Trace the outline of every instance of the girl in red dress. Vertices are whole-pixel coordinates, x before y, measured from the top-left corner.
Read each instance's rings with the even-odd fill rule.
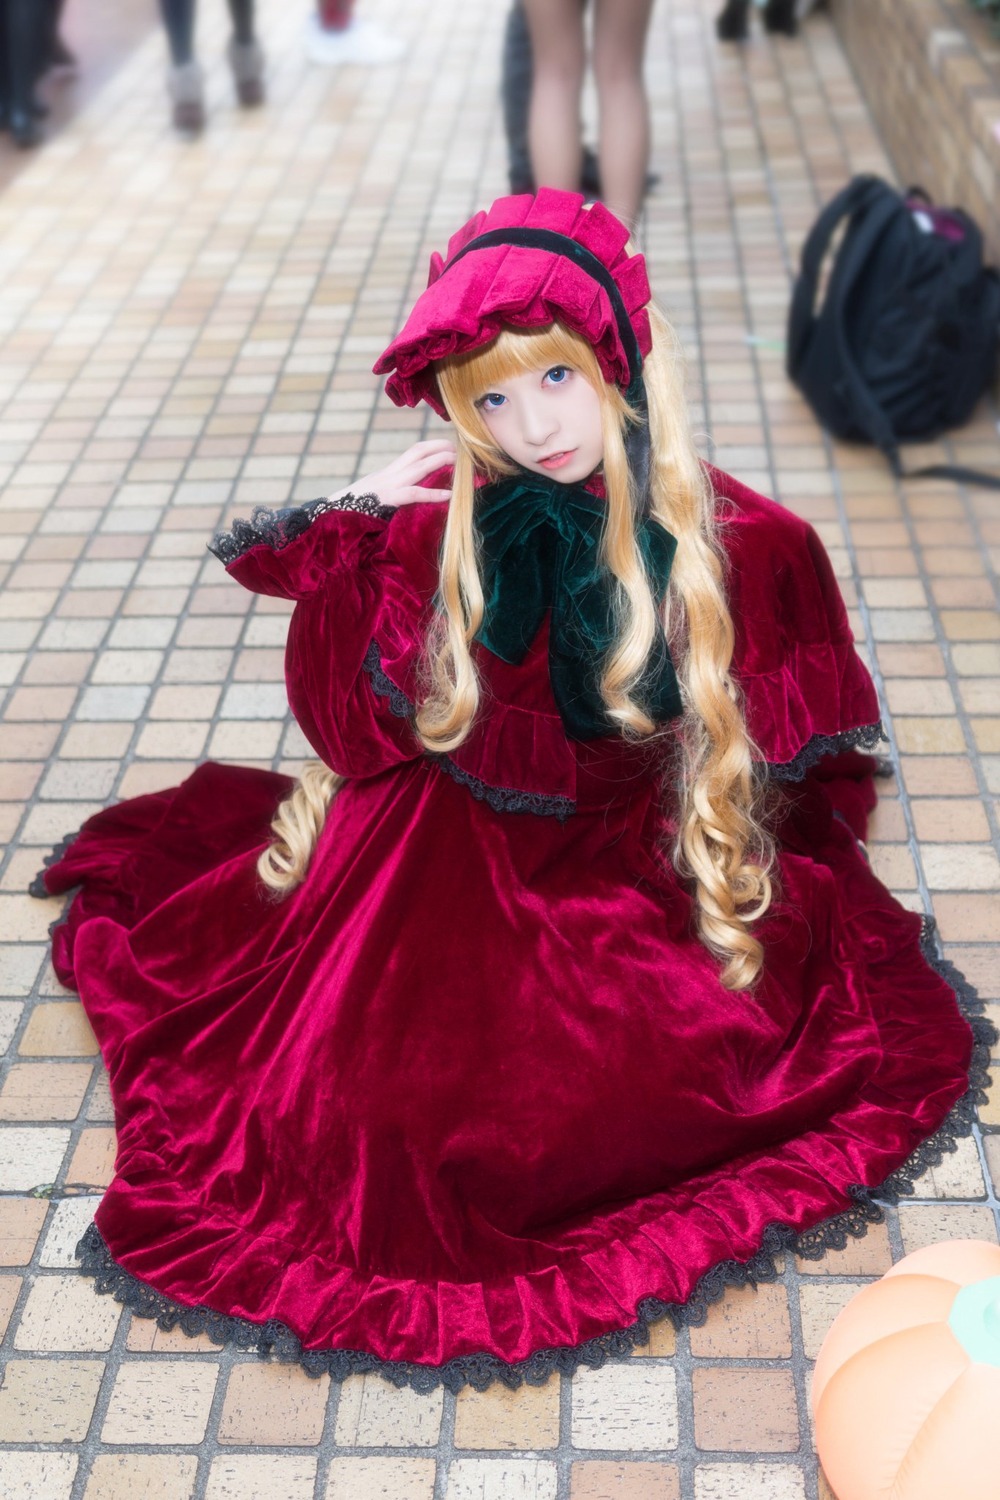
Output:
[[[903,909],[872,875],[859,842],[870,806],[879,711],[825,553],[809,525],[698,460],[687,425],[678,353],[621,223],[573,193],[503,198],[460,230],[378,368],[397,404],[426,401],[453,421],[457,449],[434,440],[341,495],[237,523],[212,548],[243,587],[295,601],[285,665],[291,709],[319,758],[296,784],[268,772],[204,764],[179,788],[118,804],[92,819],[43,878],[49,894],[81,887],[53,941],[57,973],[80,991],[110,1071],[120,1141],[116,1175],[80,1248],[85,1272],[139,1312],[334,1374],[370,1369],[419,1387],[533,1380],[630,1351],[655,1317],[695,1321],[726,1286],[771,1277],[779,1250],[815,1256],[863,1230],[972,1120],[991,1028],[963,1015],[919,917]]]

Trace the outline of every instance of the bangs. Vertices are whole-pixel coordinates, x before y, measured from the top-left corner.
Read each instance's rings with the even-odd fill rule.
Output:
[[[487,345],[446,361],[447,365],[460,367],[462,386],[480,386],[477,396],[483,394],[490,386],[540,367],[561,364],[571,365],[600,385],[604,383],[597,360],[589,344],[579,335],[556,322],[541,328],[525,329],[506,327]]]
[[[570,366],[582,373],[599,392],[605,384],[598,362],[590,345],[579,335],[556,322],[541,328],[532,329],[503,328],[491,342],[470,352],[449,357],[437,366],[439,386],[453,418],[460,411],[463,418],[474,407],[474,403],[496,385],[530,371],[561,364]]]

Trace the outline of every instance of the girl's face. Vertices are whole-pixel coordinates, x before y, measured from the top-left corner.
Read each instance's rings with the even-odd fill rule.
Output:
[[[474,403],[496,445],[514,462],[533,473],[546,474],[567,485],[582,482],[590,476],[603,460],[601,401],[597,393],[584,375],[566,364],[541,368],[505,379],[479,396]]]

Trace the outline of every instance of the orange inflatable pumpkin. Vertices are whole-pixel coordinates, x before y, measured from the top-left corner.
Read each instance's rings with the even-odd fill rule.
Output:
[[[903,1258],[878,1282],[861,1290],[836,1318],[824,1342],[813,1376],[813,1401],[817,1445],[823,1468],[839,1500],[1000,1500],[1000,1246],[960,1239],[933,1245]]]

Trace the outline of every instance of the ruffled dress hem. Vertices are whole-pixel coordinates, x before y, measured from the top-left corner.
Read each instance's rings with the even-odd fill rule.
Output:
[[[927,963],[954,990],[959,1009],[973,1034],[968,1087],[936,1131],[920,1144],[905,1162],[876,1187],[850,1187],[851,1207],[802,1231],[778,1222],[765,1226],[758,1249],[746,1260],[723,1259],[705,1273],[685,1302],[668,1302],[651,1295],[638,1300],[634,1322],[572,1345],[539,1349],[523,1360],[507,1361],[487,1352],[465,1354],[437,1364],[381,1358],[370,1351],[344,1348],[309,1348],[279,1319],[260,1322],[219,1312],[209,1306],[184,1304],[155,1290],[116,1262],[95,1222],[90,1225],[77,1247],[81,1273],[94,1278],[96,1291],[111,1295],[139,1317],[152,1318],[167,1332],[178,1328],[190,1337],[205,1334],[219,1346],[232,1346],[283,1362],[299,1364],[308,1375],[341,1381],[353,1374],[376,1373],[396,1386],[427,1392],[440,1385],[455,1393],[467,1385],[481,1392],[496,1382],[510,1388],[544,1383],[553,1373],[571,1374],[580,1367],[598,1369],[611,1359],[623,1359],[648,1342],[650,1326],[667,1318],[676,1328],[704,1324],[710,1306],[732,1288],[774,1281],[779,1276],[778,1257],[788,1252],[814,1261],[866,1234],[871,1225],[884,1221],[884,1206],[914,1193],[917,1178],[957,1148],[958,1141],[972,1132],[978,1105],[986,1100],[991,1046],[997,1041],[996,1028],[982,1014],[984,1007],[974,988],[939,951],[933,919],[924,917],[920,944]]]

